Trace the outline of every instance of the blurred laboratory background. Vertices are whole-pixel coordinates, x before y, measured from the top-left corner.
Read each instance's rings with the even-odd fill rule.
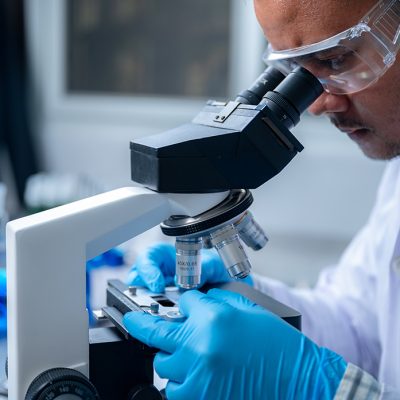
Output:
[[[15,0],[2,3],[4,23],[0,23],[1,56],[0,161],[0,179],[8,189],[2,217],[13,217],[107,190],[131,184],[129,141],[137,137],[158,133],[189,121],[201,110],[207,99],[230,99],[250,85],[263,69],[261,57],[266,44],[253,13],[252,1],[248,0]],[[367,218],[385,163],[366,159],[353,142],[323,119],[306,115],[294,132],[305,148],[277,177],[254,191],[253,213],[270,238],[269,244],[259,253],[249,252],[255,271],[300,287],[313,285],[321,268],[335,263],[345,246]],[[135,255],[154,240],[164,240],[158,227],[132,241],[129,246]]]

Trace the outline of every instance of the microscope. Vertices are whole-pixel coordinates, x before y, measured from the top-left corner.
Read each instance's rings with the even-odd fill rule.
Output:
[[[176,237],[176,265],[177,285],[185,289],[197,288],[201,280],[201,249],[215,247],[231,277],[240,280],[249,274],[251,266],[244,249],[244,244],[255,250],[262,248],[268,240],[248,209],[254,200],[249,189],[258,187],[279,173],[304,146],[288,130],[296,125],[305,109],[317,99],[323,90],[317,79],[305,69],[298,68],[286,77],[273,68],[267,68],[250,88],[242,92],[234,101],[224,102],[209,101],[192,122],[161,134],[131,141],[131,179],[142,186],[122,188],[16,220],[7,224],[8,359],[8,376],[9,398],[13,400],[59,400],[64,399],[143,400],[162,399],[152,384],[153,376],[152,362],[156,351],[125,335],[120,317],[127,311],[159,313],[161,309],[178,306],[176,301],[146,293],[146,297],[153,296],[150,304],[140,304],[137,288],[130,288],[119,282],[110,282],[107,294],[108,315],[114,326],[89,330],[86,302],[85,269],[86,261],[119,244],[159,224],[164,234]],[[299,315],[286,308],[281,316],[299,327]],[[181,317],[177,308],[172,308],[173,316]],[[235,281],[232,290],[239,290]]]

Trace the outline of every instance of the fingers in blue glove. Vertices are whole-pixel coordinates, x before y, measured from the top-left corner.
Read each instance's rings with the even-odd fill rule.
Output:
[[[187,373],[185,366],[185,363],[176,363],[176,356],[159,350],[154,359],[154,367],[158,374],[160,378],[167,379],[171,380],[178,383],[183,383],[186,377]]]
[[[124,315],[123,322],[131,335],[140,341],[151,347],[154,347],[169,353],[174,352],[178,343],[177,336],[182,323],[166,321],[163,318],[154,316],[146,313],[136,312],[131,312]]]
[[[151,291],[156,293],[160,293],[164,292],[165,288],[165,282],[163,274],[160,269],[157,263],[148,257],[147,258],[147,254],[139,256],[136,262],[133,267],[135,272],[135,268],[139,279],[135,280],[137,284],[141,280],[144,284],[144,286],[148,287]]]
[[[132,286],[138,286],[145,287],[146,285],[142,278],[140,276],[137,270],[136,269],[132,269],[129,273],[127,277],[127,283]]]
[[[156,293],[161,293],[165,291],[165,286],[173,284],[173,279],[175,272],[175,249],[173,245],[166,243],[159,243],[147,249],[147,251],[138,256],[127,279],[127,283],[131,285],[144,286]]]
[[[237,293],[225,290],[217,289],[211,289],[206,293],[211,297],[222,302],[229,304],[234,307],[241,310],[247,310],[251,309],[253,311],[259,311],[266,312],[266,310],[258,305],[247,298]]]
[[[216,308],[223,308],[227,305],[225,303],[206,294],[200,292],[196,290],[191,290],[182,294],[179,301],[179,306],[181,313],[187,317],[191,317],[200,321],[204,320],[209,321],[213,318],[216,313]]]
[[[181,383],[175,382],[171,380],[169,380],[165,389],[166,398],[169,400],[187,400],[187,398],[180,396],[180,389],[182,385]],[[184,396],[186,395],[184,392]]]
[[[173,400],[182,400],[190,398],[202,399],[237,400],[248,399],[261,400],[265,398],[297,398],[303,400],[314,398],[333,398],[335,392],[343,375],[346,365],[340,357],[320,348],[299,332],[277,317],[266,311],[261,310],[251,302],[236,294],[213,289],[208,295],[195,291],[186,292],[181,296],[180,303],[181,312],[188,317],[185,322],[179,323],[166,321],[148,314],[134,313],[126,314],[124,322],[132,336],[151,346],[163,350],[156,359],[156,370],[164,377],[170,380],[166,388],[168,399]]]
[[[125,314],[123,321],[130,334],[137,339],[151,347],[154,347],[169,353],[174,352],[179,343],[182,339],[182,333],[181,331],[184,327],[185,322],[171,322],[159,317],[145,313],[135,312]],[[194,290],[183,293],[179,301],[180,310],[185,316],[194,318],[196,320],[210,322],[216,314],[215,308],[222,308],[230,306],[205,294]],[[213,307],[209,307],[212,302]]]

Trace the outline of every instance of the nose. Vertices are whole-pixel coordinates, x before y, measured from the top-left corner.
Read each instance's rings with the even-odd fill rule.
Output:
[[[324,92],[308,109],[309,112],[313,114],[318,116],[323,114],[336,113],[344,113],[349,109],[350,105],[350,99],[345,95],[337,95]]]

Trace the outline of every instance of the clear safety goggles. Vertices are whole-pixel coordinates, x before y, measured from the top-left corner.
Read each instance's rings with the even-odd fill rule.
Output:
[[[307,69],[317,77],[324,86],[327,92],[335,94],[349,94],[363,90],[378,80],[394,62],[400,45],[400,0],[381,0],[364,16],[358,24],[336,35],[316,43],[282,51],[274,51],[269,45],[263,57],[265,63],[274,67],[287,74],[299,65]]]

